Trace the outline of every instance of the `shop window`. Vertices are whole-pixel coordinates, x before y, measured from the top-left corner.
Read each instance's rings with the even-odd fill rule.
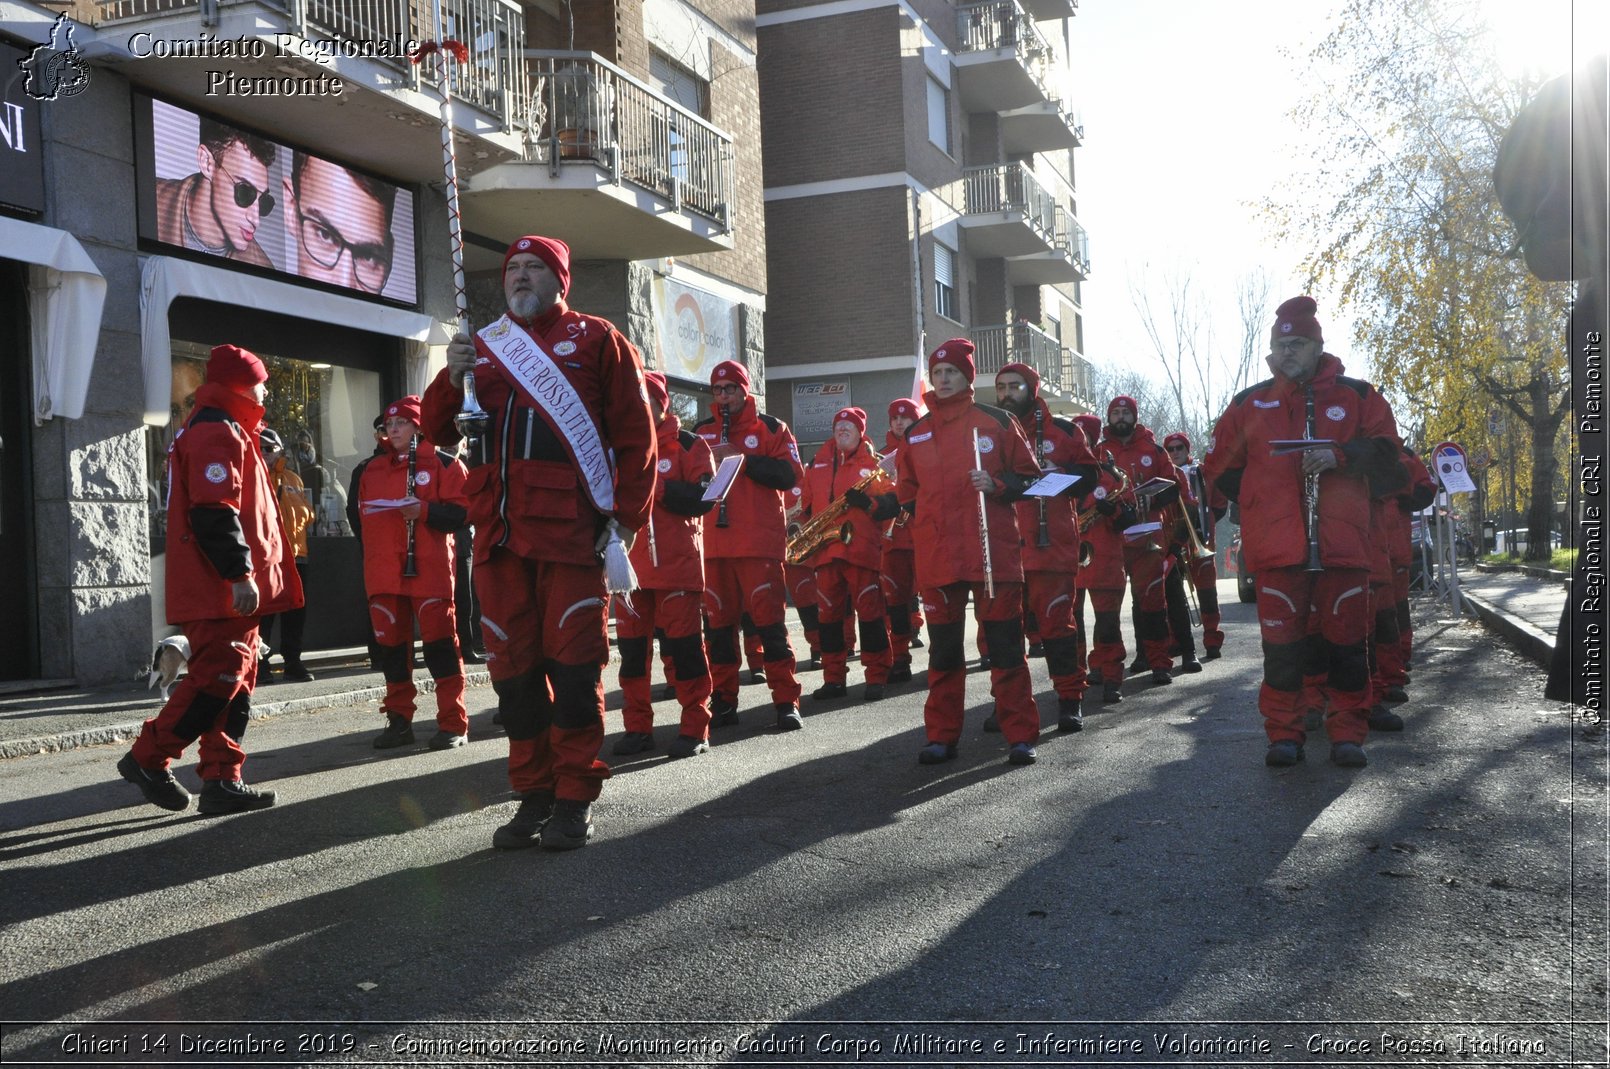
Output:
[[[316,518],[312,534],[325,537],[351,537],[345,513],[348,486],[354,466],[375,452],[373,420],[382,408],[381,377],[377,372],[279,357],[259,352],[270,373],[264,424],[278,432],[287,449],[287,462],[301,479]],[[167,472],[166,453],[173,439],[195,408],[195,391],[204,381],[208,347],[195,343],[175,342],[172,360],[172,401],[168,426],[148,428],[147,453],[150,534],[153,554],[163,552],[166,529]]]

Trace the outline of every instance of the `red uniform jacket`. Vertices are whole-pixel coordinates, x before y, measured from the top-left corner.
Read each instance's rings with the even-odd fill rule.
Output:
[[[1188,492],[1187,504],[1189,517],[1193,525],[1198,527],[1197,534],[1205,546],[1213,547],[1216,524],[1228,510],[1228,500],[1220,489],[1206,480],[1205,475],[1200,475],[1200,464],[1188,456],[1186,465],[1179,468]],[[1207,517],[1201,517],[1202,508],[1190,475],[1193,469],[1197,471],[1205,492]]]
[[[1023,570],[1013,502],[1041,475],[1027,442],[1008,412],[974,402],[971,388],[943,400],[930,391],[925,398],[929,412],[908,430],[906,447],[898,455],[898,501],[917,505],[912,521],[918,587],[925,590],[958,582],[982,583],[985,578],[983,544],[978,513],[980,496],[965,475],[974,468],[973,430],[979,430],[982,469],[995,479],[996,492],[985,495],[993,573],[996,582],[1022,582]]]
[[[1234,398],[1218,422],[1203,461],[1206,479],[1241,504],[1243,553],[1246,568],[1254,574],[1267,569],[1302,565],[1308,560],[1300,453],[1271,457],[1270,441],[1305,438],[1305,389],[1280,376],[1245,389]],[[1371,499],[1402,487],[1405,476],[1398,458],[1400,446],[1391,407],[1369,383],[1343,376],[1341,362],[1328,352],[1322,356],[1312,383],[1315,413],[1314,437],[1337,441],[1340,466],[1319,477],[1319,538],[1321,562],[1329,567],[1368,568],[1371,564]]]
[[[170,446],[165,593],[167,621],[172,624],[234,617],[231,584],[250,575],[259,590],[259,617],[301,607],[304,592],[284,535],[273,485],[257,444],[264,408],[225,387],[207,384],[196,390],[196,410]]]
[[[705,526],[706,559],[731,558],[762,558],[782,561],[786,548],[785,492],[803,482],[804,475],[796,440],[785,423],[758,411],[752,396],[732,417],[727,441],[745,455],[744,466],[726,497],[727,527],[718,527],[714,519]],[[720,411],[697,425],[696,432],[712,449],[721,441]]]
[[[1076,529],[1076,511],[1072,497],[1064,495],[1051,498],[1028,497],[1016,502],[1016,508],[1025,572],[1061,572],[1072,575],[1077,571],[1081,540]],[[1038,436],[1040,440],[1040,457],[1043,470],[1096,476],[1096,460],[1081,430],[1069,420],[1054,418],[1044,400],[1035,399],[1043,423],[1037,434],[1034,411],[1024,420],[1016,421],[1032,449]],[[1050,544],[1046,549],[1038,546],[1042,500]]]
[[[1137,423],[1127,442],[1112,437],[1105,429],[1100,447],[1103,453],[1129,475],[1129,494],[1124,495],[1127,501],[1134,503],[1133,492],[1145,483],[1157,478],[1172,479],[1178,486],[1182,503],[1189,498],[1189,489],[1182,474],[1174,465],[1164,449],[1157,443],[1152,430]],[[1164,508],[1154,508],[1146,516],[1136,516],[1136,522],[1150,522],[1163,520]],[[1170,524],[1164,523],[1165,536],[1170,528]],[[1174,512],[1171,506],[1167,511]]]
[[[845,509],[842,520],[849,525],[852,537],[848,544],[833,540],[804,562],[816,569],[831,561],[840,560],[874,571],[880,569],[884,542],[883,533],[896,511],[896,504],[888,495],[892,480],[885,479],[874,483],[866,492],[874,501],[873,511],[851,506]],[[876,467],[879,460],[864,437],[849,457],[841,455],[835,442],[830,439],[819,450],[806,472],[806,504],[801,516],[801,522],[822,512]]]
[[[1086,589],[1121,590],[1128,584],[1123,555],[1124,541],[1117,525],[1121,514],[1105,515],[1096,509],[1101,502],[1111,500],[1118,504],[1127,494],[1127,485],[1103,464],[1096,488],[1079,502],[1080,515],[1088,514],[1082,530],[1081,555],[1085,544],[1090,545],[1090,563],[1080,569],[1076,578],[1076,586]]]
[[[478,403],[493,417],[483,462],[470,470],[466,482],[470,521],[475,527],[475,560],[484,561],[494,547],[505,547],[524,558],[574,564],[596,563],[594,545],[606,519],[595,510],[571,458],[544,414],[517,393],[508,379],[488,361],[474,367]],[[542,343],[591,413],[603,443],[613,451],[615,468],[615,519],[629,529],[641,528],[651,505],[657,456],[655,432],[644,389],[641,357],[634,346],[607,320],[574,312],[562,301],[529,323],[510,318]],[[423,434],[430,440],[449,447],[461,440],[452,420],[461,407],[462,392],[442,370],[423,395]],[[562,356],[556,352],[557,345],[575,348]],[[483,342],[475,340],[486,361]]]
[[[1396,508],[1394,512],[1389,549],[1390,560],[1394,566],[1409,566],[1412,562],[1415,553],[1411,538],[1411,515],[1429,506],[1435,500],[1437,489],[1432,476],[1420,458],[1405,446],[1401,458],[1407,474],[1408,483],[1395,497]]]
[[[455,572],[454,549],[450,536],[465,525],[468,501],[465,491],[466,473],[464,465],[421,440],[416,447],[414,496],[425,503],[426,511],[414,525],[416,577],[403,576],[408,539],[406,522],[396,511],[365,512],[362,504],[407,497],[408,454],[390,449],[366,463],[359,483],[359,512],[364,559],[364,583],[368,595],[395,594],[418,598],[453,598]]]
[[[651,555],[647,526],[640,532],[629,553],[641,590],[704,590],[703,543],[703,518],[715,505],[701,500],[706,482],[715,470],[709,447],[695,434],[683,430],[677,417],[668,413],[658,426],[658,473],[652,517],[653,551]]]
[[[903,508],[898,518],[882,525],[885,536],[883,544],[885,551],[899,550],[911,551],[913,547],[910,518]],[[885,455],[894,455],[898,466],[898,454],[905,446],[905,439],[897,436],[890,432],[886,432],[886,442]]]

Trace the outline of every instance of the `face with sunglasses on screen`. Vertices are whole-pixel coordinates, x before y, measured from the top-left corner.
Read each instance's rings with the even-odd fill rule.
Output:
[[[285,224],[290,231],[297,254],[296,273],[304,277],[376,294],[383,290],[392,270],[393,248],[391,230],[396,188],[332,162],[298,152],[293,155],[292,173],[284,186],[288,204]]]
[[[268,193],[269,169],[275,158],[274,144],[203,118],[196,152],[197,172],[184,179],[158,182],[159,226],[162,240],[219,256],[269,266],[269,260],[254,237],[262,222],[274,211],[275,198]]]

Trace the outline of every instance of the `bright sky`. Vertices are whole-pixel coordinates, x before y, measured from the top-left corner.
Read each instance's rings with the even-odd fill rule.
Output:
[[[1130,280],[1184,266],[1214,298],[1216,350],[1233,357],[1241,341],[1233,286],[1238,276],[1262,266],[1274,280],[1273,303],[1302,292],[1295,266],[1308,249],[1272,247],[1251,203],[1272,192],[1300,138],[1287,114],[1303,93],[1302,76],[1281,49],[1304,55],[1327,34],[1338,0],[1234,0],[1227,4],[1205,4],[1197,0],[1083,0],[1072,25],[1075,98],[1087,135],[1078,159],[1078,215],[1090,235],[1092,278],[1084,287],[1085,356],[1097,364],[1130,366],[1163,380],[1130,296]],[[1585,0],[1488,0],[1489,15],[1511,46],[1508,61],[1561,74],[1570,67],[1573,37],[1577,43],[1577,62],[1610,45],[1609,5]],[[1349,360],[1350,330],[1323,293],[1317,293],[1328,347],[1360,374],[1370,374],[1362,359]],[[1153,312],[1167,313],[1167,295],[1154,291]]]

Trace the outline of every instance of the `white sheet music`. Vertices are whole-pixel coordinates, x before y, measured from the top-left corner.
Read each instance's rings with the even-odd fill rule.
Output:
[[[742,466],[744,459],[744,454],[735,454],[727,457],[722,461],[715,475],[702,496],[704,502],[720,502],[725,498]]]

